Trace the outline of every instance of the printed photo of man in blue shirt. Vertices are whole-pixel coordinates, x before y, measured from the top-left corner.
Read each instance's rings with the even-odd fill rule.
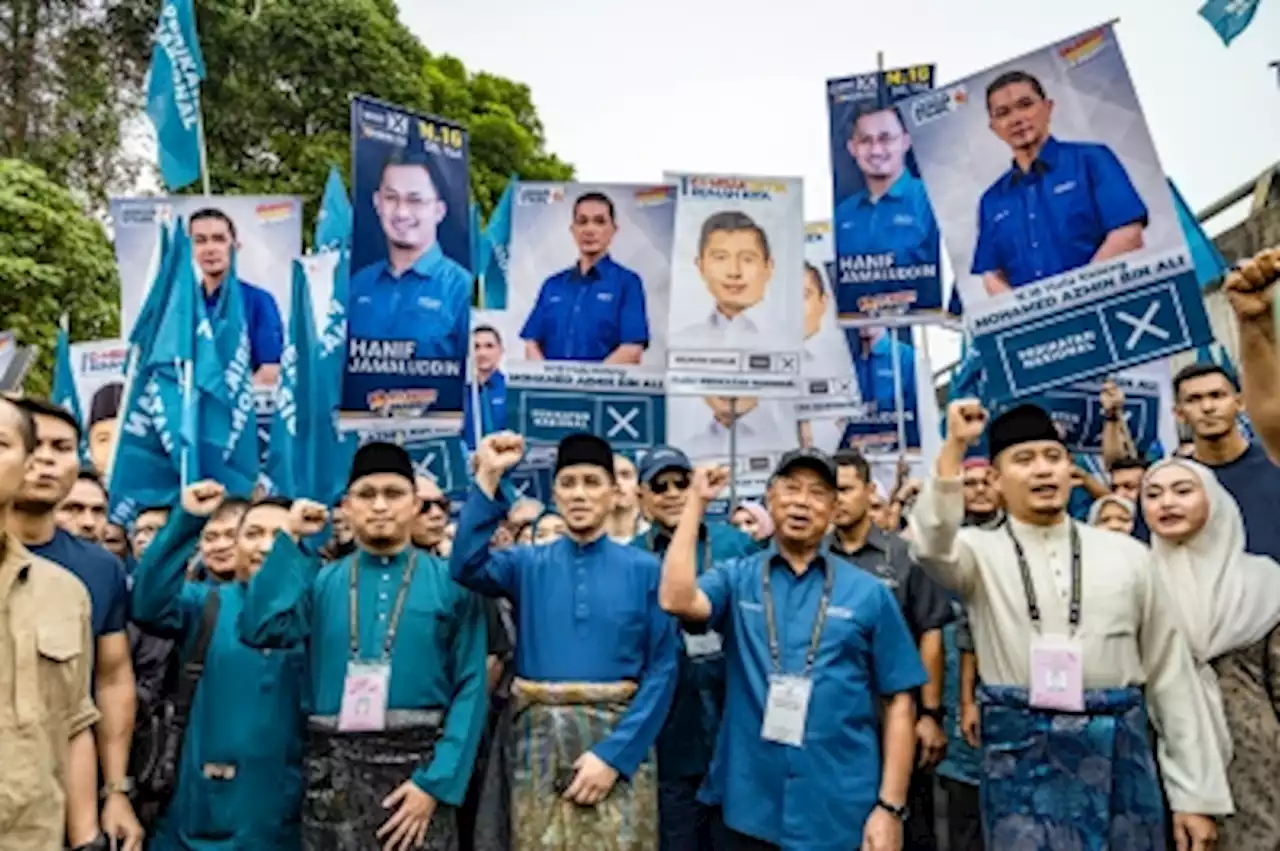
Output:
[[[601,192],[586,192],[575,200],[570,230],[580,255],[574,265],[547,278],[542,284],[535,303],[519,334],[525,345],[525,359],[532,361],[571,361],[637,366],[650,340],[643,280],[633,271],[611,259],[608,252],[618,229],[613,201]]]
[[[838,203],[834,212],[837,255],[841,258],[893,254],[893,268],[936,265],[938,261],[938,229],[923,183],[907,169],[907,156],[911,147],[911,140],[895,107],[872,107],[862,111],[854,118],[846,148],[862,175],[864,187]]]
[[[215,208],[205,208],[192,213],[187,220],[195,262],[199,270],[206,309],[212,314],[218,304],[223,284],[232,273],[232,252],[240,247],[235,222],[223,211]],[[248,282],[234,278],[241,290],[250,344],[250,358],[256,384],[270,386],[276,382],[283,345],[283,325],[277,301],[269,292]]]
[[[415,341],[414,359],[464,360],[469,340],[469,315],[473,277],[464,267],[445,255],[437,239],[439,227],[450,212],[441,192],[445,184],[434,159],[429,155],[407,151],[394,154],[384,165],[373,203],[387,241],[386,258],[363,267],[351,278],[348,305],[348,335],[351,340]],[[454,214],[467,216],[466,209]]]
[[[995,295],[1089,264],[1101,262],[1142,248],[1149,213],[1118,157],[1103,144],[1059,141],[1049,133],[1054,104],[1036,77],[1016,69],[999,76],[987,87],[986,98],[990,129],[1014,152],[1011,167],[982,196],[978,212],[978,235],[971,272],[982,277],[987,294]]]

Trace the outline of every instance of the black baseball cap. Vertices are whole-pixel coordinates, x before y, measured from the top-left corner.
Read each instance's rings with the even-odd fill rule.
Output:
[[[774,471],[773,477],[786,475],[798,469],[808,469],[814,471],[828,484],[833,488],[838,488],[837,466],[829,454],[815,448],[802,448],[789,451],[783,455]]]

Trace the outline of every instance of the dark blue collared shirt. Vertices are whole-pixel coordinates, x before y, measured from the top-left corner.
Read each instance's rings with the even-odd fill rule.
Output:
[[[510,508],[504,499],[491,500],[474,485],[459,518],[450,567],[453,580],[483,595],[511,600],[516,620],[515,674],[524,679],[546,682],[613,683],[628,680],[640,686],[622,718],[608,737],[592,746],[591,751],[625,777],[632,776],[652,748],[668,714],[677,681],[677,629],[675,620],[660,609],[657,598],[661,567],[654,556],[636,547],[615,543],[605,535],[583,546],[566,536],[550,544],[491,551],[489,541]]]
[[[860,847],[864,824],[878,797],[881,775],[880,702],[883,697],[911,691],[928,681],[915,644],[892,593],[877,579],[824,549],[803,574],[796,576],[774,546],[761,553],[722,562],[699,578],[699,585],[710,600],[713,614],[707,626],[724,634],[727,675],[726,707],[708,780],[699,796],[708,803],[722,803],[725,823],[734,830],[793,851],[819,851]],[[802,674],[828,570],[835,570],[831,601],[812,675],[813,686],[802,748],[762,740],[761,731],[772,664],[764,612],[762,570],[770,569],[783,674]]]
[[[635,272],[617,263],[605,255],[583,274],[576,264],[548,278],[542,286],[533,309],[520,332],[521,339],[537,343],[547,361],[601,362],[622,344],[647,346],[650,339],[643,282]]]
[[[696,778],[706,773],[712,757],[724,704],[725,666],[723,653],[692,656],[689,651],[693,644],[685,639],[680,649],[679,678],[671,710],[657,741],[659,779]],[[759,547],[751,538],[732,526],[722,522],[713,522],[702,526],[696,551],[697,571],[700,576],[718,562],[741,557],[758,551]],[[656,527],[634,539],[633,544],[663,559],[670,543],[670,534]],[[705,628],[691,627],[681,635],[706,635]]]
[[[505,375],[499,370],[495,370],[479,388],[479,415],[482,432],[481,437],[507,428],[508,419],[506,401],[506,384]],[[464,414],[462,437],[465,446],[473,451],[476,447],[477,441],[475,432],[476,416],[473,407],[473,388],[469,382],[465,389],[465,395],[463,404]]]
[[[464,359],[468,347],[471,293],[473,280],[470,272],[445,255],[437,242],[422,255],[415,264],[397,278],[385,260],[364,267],[351,278],[347,314],[349,339],[416,342],[415,357],[419,359]]]
[[[1148,222],[1148,211],[1120,161],[1106,145],[1057,141],[1050,137],[1027,173],[1015,164],[983,194],[978,210],[978,237],[971,271],[974,275],[1002,271],[1011,286],[1018,287],[1089,264],[1109,233],[1125,225]]]
[[[938,230],[923,183],[905,170],[882,197],[874,202],[865,188],[840,202],[834,211],[837,255],[843,257],[893,253],[895,267],[934,265],[938,262]]]
[[[236,281],[241,289],[245,317],[250,343],[251,368],[255,371],[264,364],[279,364],[283,347],[283,323],[275,298],[265,290],[244,281]],[[224,288],[220,286],[210,295],[201,287],[208,315],[213,316]]]

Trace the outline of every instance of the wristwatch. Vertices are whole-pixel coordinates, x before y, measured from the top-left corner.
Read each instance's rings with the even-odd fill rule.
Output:
[[[921,707],[918,712],[919,717],[924,718],[930,718],[940,724],[944,721],[944,710],[939,707]]]
[[[902,806],[895,806],[889,803],[882,798],[879,798],[876,803],[877,807],[884,810],[899,820],[902,821],[906,819],[908,815],[908,808],[905,804]]]
[[[110,845],[108,838],[105,834],[100,833],[93,841],[72,848],[71,851],[109,851]]]
[[[128,776],[120,780],[105,782],[100,792],[100,799],[104,801],[111,795],[119,793],[128,796],[134,791],[135,787],[133,779]]]

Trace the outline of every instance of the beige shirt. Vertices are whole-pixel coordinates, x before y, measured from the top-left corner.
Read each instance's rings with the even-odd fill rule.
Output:
[[[65,828],[65,774],[69,740],[97,722],[99,715],[90,695],[93,646],[88,592],[74,575],[47,560],[34,556],[9,535],[0,541],[0,667],[0,851],[47,851],[63,847]]]
[[[1172,599],[1154,572],[1151,554],[1143,544],[1127,536],[1077,523],[1081,544],[1081,619],[1077,636],[1083,647],[1085,689],[1144,686],[1152,720],[1160,735],[1157,752],[1171,809],[1184,813],[1225,814],[1233,810],[1223,762],[1214,742],[1213,724],[1186,640],[1179,631]],[[1030,647],[1034,633],[1014,548],[1006,529],[961,528],[964,515],[962,478],[928,479],[910,518],[912,554],[934,579],[960,593],[967,610],[982,680],[988,684],[1030,686]],[[1041,615],[1041,633],[1067,635],[1069,625],[1071,554],[1068,521],[1049,527],[1027,525],[1010,517],[1008,523],[1024,549]]]

